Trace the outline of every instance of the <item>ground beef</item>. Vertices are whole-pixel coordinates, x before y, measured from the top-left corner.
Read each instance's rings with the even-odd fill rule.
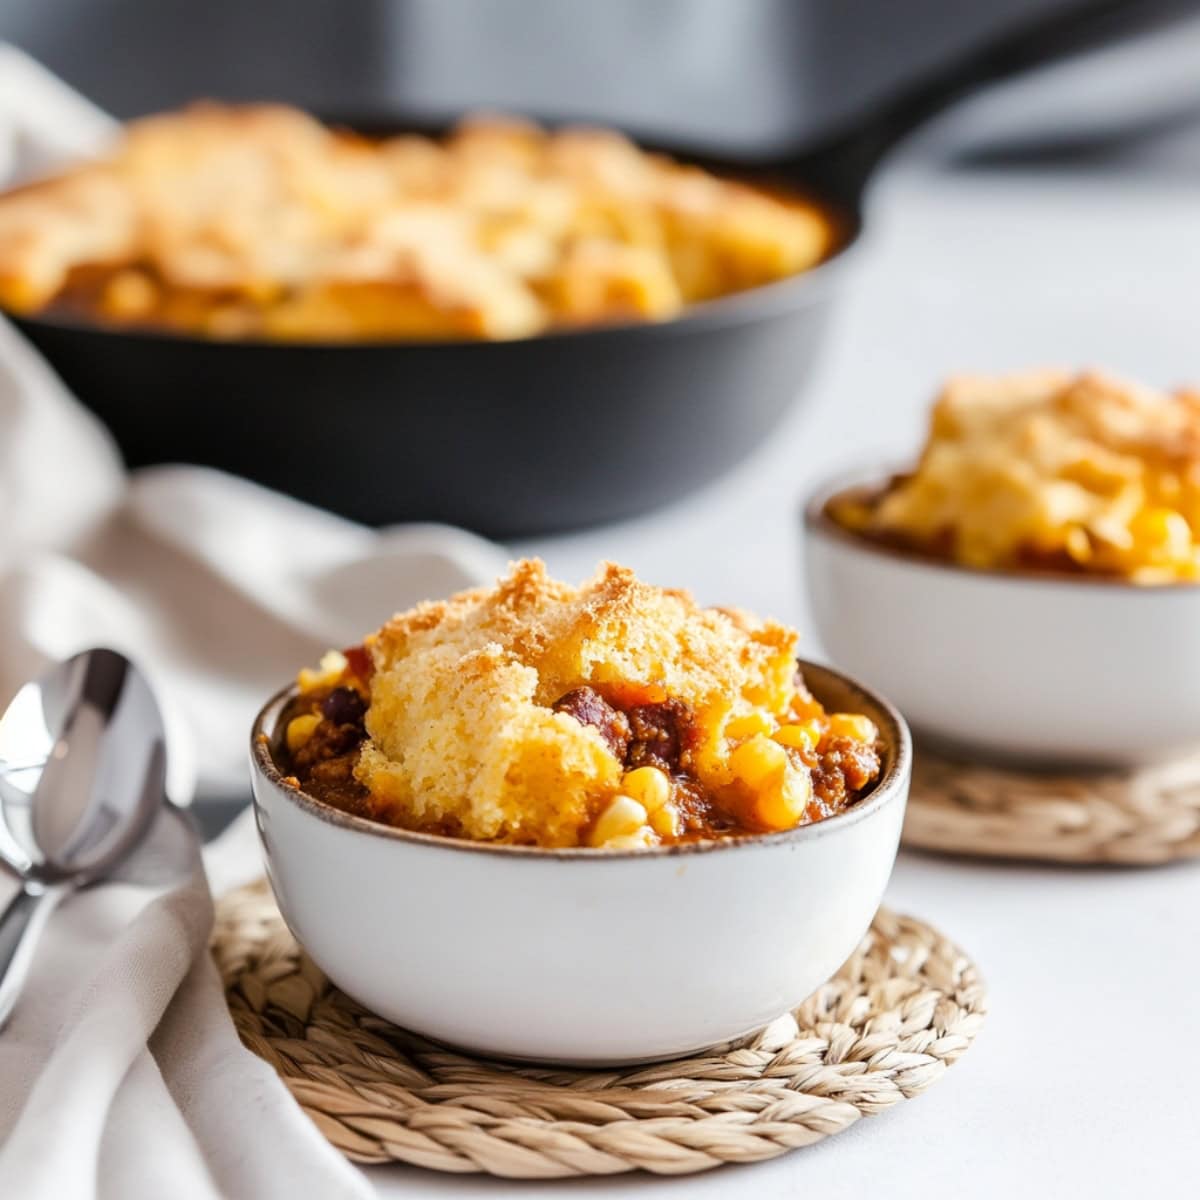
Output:
[[[308,739],[292,756],[292,765],[296,773],[302,780],[311,775],[315,775],[317,765],[347,754],[356,748],[366,735],[361,723],[335,723],[326,717],[321,720]]]
[[[598,730],[613,755],[620,760],[625,759],[630,739],[630,722],[626,715],[611,705],[594,689],[584,685],[567,693],[552,705],[554,711],[566,713],[581,724]]]
[[[614,755],[629,769],[644,765],[652,765],[674,775],[687,768],[693,737],[691,715],[687,705],[676,699],[633,707],[624,712],[612,705],[593,687],[583,686],[565,694],[553,706],[555,711],[567,713],[580,723],[597,729]]]
[[[631,736],[625,758],[625,766],[629,769],[644,765],[656,766],[672,774],[676,774],[687,765],[690,757],[692,726],[690,712],[685,704],[675,698],[659,703],[640,706],[631,710],[628,715]]]
[[[366,791],[353,776],[360,746],[366,735],[364,725],[366,702],[355,688],[341,687],[324,694],[295,696],[285,708],[280,719],[280,741],[276,751],[280,763],[313,795],[337,808],[359,815],[371,815],[364,810]],[[294,717],[318,714],[321,719],[307,740],[293,753],[288,750],[283,733]]]
[[[341,789],[354,784],[353,770],[357,759],[357,752],[349,752],[315,762],[307,774],[305,782],[311,784],[317,784]]]
[[[880,760],[876,747],[845,737],[832,737],[822,746],[818,763],[812,773],[814,796],[824,805],[827,814],[839,811],[855,798],[856,794],[875,779],[880,769]]]
[[[679,774],[672,779],[672,800],[679,812],[683,838],[696,837],[704,838],[734,830],[739,824],[732,815],[724,811],[698,780],[689,775]]]

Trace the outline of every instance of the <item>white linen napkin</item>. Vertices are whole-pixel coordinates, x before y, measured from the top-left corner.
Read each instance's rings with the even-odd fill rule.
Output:
[[[206,950],[213,906],[195,837],[179,812],[165,807],[151,844],[134,856],[119,882],[106,883],[68,901],[56,913],[38,951],[29,985],[0,1041],[0,1195],[25,1200],[290,1200],[307,1194],[341,1200],[367,1200],[373,1189],[312,1127],[267,1064],[241,1047],[226,1010],[219,980]],[[211,851],[215,874],[231,885],[260,873],[255,838],[246,813]],[[160,887],[163,863],[174,881]]]
[[[109,437],[11,327],[0,319],[0,705],[50,660],[99,643],[122,649],[146,669],[168,714],[168,790],[175,803],[187,803],[193,791],[246,798],[248,734],[253,714],[267,697],[324,649],[349,644],[398,608],[495,577],[506,560],[495,546],[460,530],[424,524],[374,532],[216,471],[174,465],[126,474]],[[117,880],[89,888],[60,905],[42,938],[28,985],[0,1039],[0,1197],[24,1200],[197,1200],[367,1196],[366,1183],[310,1125],[269,1067],[239,1046],[207,948],[213,901],[196,840],[166,807],[154,835]],[[0,46],[0,146],[79,152],[107,128],[102,116],[18,52]],[[252,827],[243,816],[208,860],[217,888],[260,872]],[[43,139],[14,123],[32,113],[55,116],[56,137]],[[0,905],[15,886],[0,870]]]

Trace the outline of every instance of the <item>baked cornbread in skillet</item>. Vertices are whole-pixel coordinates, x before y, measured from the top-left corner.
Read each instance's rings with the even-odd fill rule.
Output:
[[[738,610],[702,608],[686,592],[644,584],[631,570],[609,563],[580,588],[550,578],[540,560],[525,560],[492,588],[476,589],[399,614],[348,655],[331,657],[322,673],[302,673],[299,692],[284,715],[281,761],[306,791],[350,811],[398,827],[478,840],[553,847],[588,846],[628,849],[712,837],[787,830],[832,815],[859,800],[879,776],[876,727],[864,714],[827,713],[806,689],[796,669],[796,631]]]
[[[331,127],[283,104],[227,106],[209,103],[132,122],[106,157],[0,196],[0,303],[16,313],[55,312],[121,328],[154,329],[228,340],[331,341],[514,339],[560,328],[673,318],[690,305],[778,280],[813,267],[834,250],[834,222],[823,209],[798,196],[783,196],[642,150],[616,132],[591,127],[547,131],[530,122],[493,116],[465,121],[443,138],[405,135],[371,139]]]

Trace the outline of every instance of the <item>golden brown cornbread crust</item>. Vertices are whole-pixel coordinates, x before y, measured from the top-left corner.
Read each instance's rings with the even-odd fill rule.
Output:
[[[761,710],[782,718],[795,697],[795,632],[737,611],[700,608],[685,591],[656,588],[638,580],[631,570],[606,562],[591,581],[578,588],[550,579],[542,561],[518,562],[495,588],[471,590],[395,617],[367,642],[374,662],[367,733],[355,775],[397,824],[440,827],[468,837],[573,846],[621,781],[622,766],[596,729],[550,707],[566,693],[587,684],[608,695],[638,692],[681,700],[691,710],[696,735],[692,771],[707,787],[718,788],[731,783],[725,727],[730,718]]]
[[[1165,392],[1100,373],[1041,370],[998,376],[959,376],[948,381],[932,410],[928,435],[917,465],[876,495],[834,498],[830,514],[848,528],[976,567],[997,569],[1039,567],[1123,577],[1142,584],[1200,579],[1200,396],[1194,391]]]
[[[142,119],[127,126],[105,157],[0,196],[0,305],[29,314],[47,307],[124,327],[168,329],[217,338],[337,341],[464,338],[508,339],[605,322],[670,319],[692,304],[787,277],[815,266],[835,248],[833,217],[799,196],[783,196],[641,150],[616,132],[594,129],[546,129],[512,118],[475,118],[437,139],[411,135],[367,140],[282,105],[205,105]]]

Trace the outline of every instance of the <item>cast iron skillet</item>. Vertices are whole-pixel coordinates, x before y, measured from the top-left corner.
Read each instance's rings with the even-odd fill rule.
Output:
[[[553,333],[514,342],[319,344],[222,343],[183,336],[114,331],[50,318],[23,318],[17,322],[75,393],[109,425],[130,466],[183,460],[224,468],[361,521],[377,524],[413,519],[448,520],[497,537],[548,532],[632,515],[682,495],[731,467],[771,432],[808,377],[861,225],[863,195],[875,166],[896,141],[948,102],[985,83],[1195,6],[1149,0],[1091,0],[973,54],[825,144],[769,162],[721,161],[685,152],[679,156],[726,173],[799,189],[826,202],[841,219],[841,248],[822,266],[793,278],[695,307],[677,321]]]

